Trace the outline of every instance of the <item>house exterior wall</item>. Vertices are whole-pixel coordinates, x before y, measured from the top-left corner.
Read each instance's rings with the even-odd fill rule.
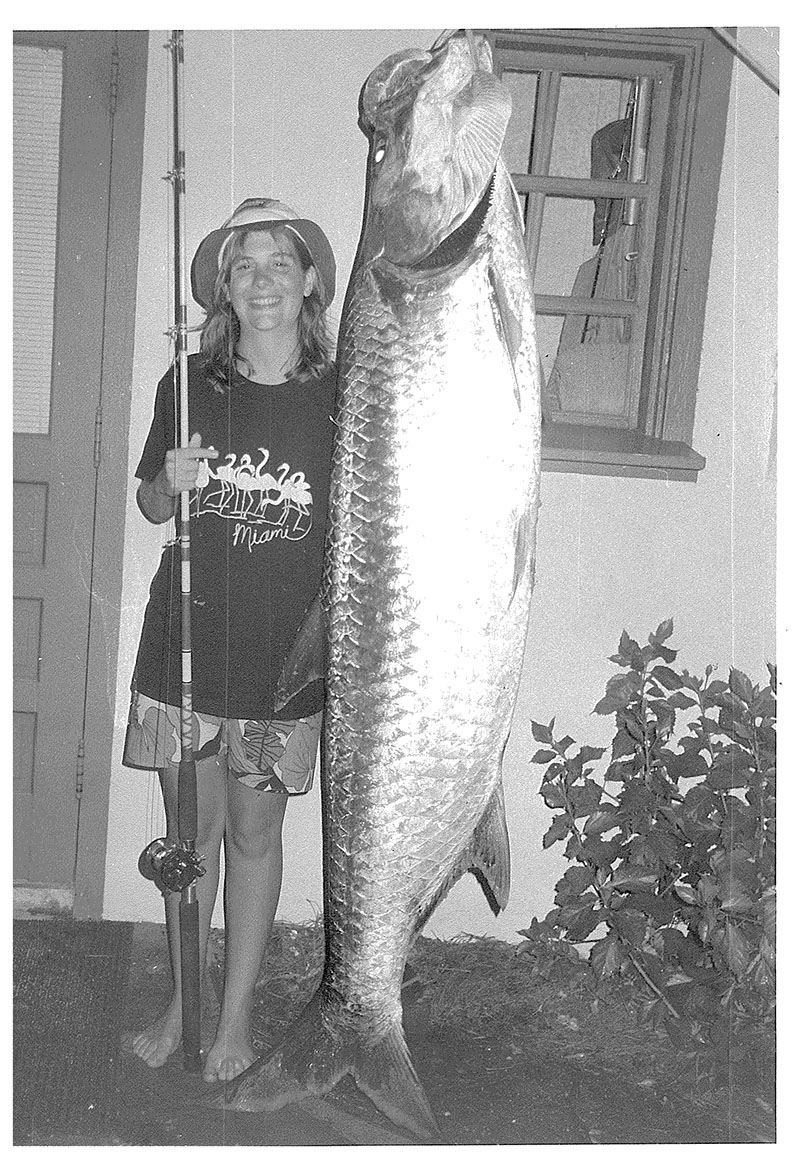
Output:
[[[508,938],[552,907],[553,886],[565,867],[558,849],[541,850],[550,815],[539,797],[530,721],[556,717],[560,728],[588,744],[607,744],[613,727],[608,718],[590,715],[613,668],[608,662],[624,627],[638,640],[671,615],[680,664],[698,672],[711,662],[724,674],[732,663],[763,684],[767,661],[775,658],[775,551],[777,280],[777,97],[745,66],[737,62],[734,70],[706,316],[693,446],[708,459],[696,484],[567,474],[544,474],[538,536],[537,573],[523,677],[503,770],[513,867],[510,906],[495,920],[471,876],[458,883],[428,923],[427,933],[448,938],[462,932]],[[187,241],[189,252],[244,196],[277,195],[325,227],[339,262],[339,290],[331,311],[335,327],[360,231],[367,144],[357,125],[357,95],[370,70],[393,50],[431,44],[439,30],[383,30],[186,32]],[[135,870],[143,845],[164,831],[157,778],[122,768],[120,761],[130,683],[144,604],[166,530],[146,524],[136,508],[133,474],[149,424],[154,388],[169,359],[165,330],[170,319],[169,203],[162,177],[170,165],[167,33],[153,32],[150,47],[126,535],[114,765],[112,773],[104,918],[162,921],[160,895]],[[320,811],[317,791],[289,803],[284,835],[285,873],[278,919],[308,921],[321,909]],[[777,70],[777,30],[739,29],[742,43],[775,74]]]

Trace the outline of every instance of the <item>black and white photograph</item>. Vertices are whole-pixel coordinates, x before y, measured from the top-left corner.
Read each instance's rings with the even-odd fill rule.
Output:
[[[779,24],[638,26],[635,7],[591,8],[591,26],[552,27],[575,12],[500,7],[481,14],[520,27],[375,27],[392,20],[437,21],[438,8],[345,14],[219,12],[216,18],[285,25],[271,28],[25,29],[46,11],[13,14],[13,414],[13,1017],[13,1146],[20,1147],[589,1147],[781,1144],[776,1056],[776,732],[779,674],[778,464]],[[192,13],[144,8],[138,19],[192,24]]]

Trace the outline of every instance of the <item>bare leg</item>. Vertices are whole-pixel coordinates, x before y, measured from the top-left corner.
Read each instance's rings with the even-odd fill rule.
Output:
[[[197,879],[196,892],[198,903],[201,978],[205,961],[210,923],[218,889],[220,851],[225,822],[226,766],[217,756],[196,763],[198,794],[198,836],[196,846],[207,872]],[[182,1031],[179,909],[180,894],[172,893],[165,900],[167,932],[173,980],[173,994],[164,1014],[132,1039],[133,1051],[152,1068],[161,1067],[180,1044]],[[170,766],[160,774],[167,818],[167,835],[177,839],[177,767]]]
[[[282,876],[282,829],[287,795],[250,789],[229,776],[227,824],[225,839],[226,870],[225,891],[226,919],[226,956],[225,989],[215,1041],[208,1053],[204,1069],[204,1077],[207,1082],[232,1080],[256,1060],[251,1038],[251,1017],[254,989],[271,931],[280,893]]]

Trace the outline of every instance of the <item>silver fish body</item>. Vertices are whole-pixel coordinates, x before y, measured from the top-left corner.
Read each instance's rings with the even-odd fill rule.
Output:
[[[438,901],[465,870],[474,872],[495,912],[507,902],[510,869],[500,770],[522,665],[533,578],[535,525],[538,502],[540,417],[533,300],[516,196],[498,153],[509,110],[484,45],[457,37],[432,53],[397,54],[374,72],[363,93],[373,137],[373,173],[363,241],[347,294],[340,338],[340,376],[323,602],[327,633],[327,699],[323,770],[324,880],[326,963],[319,991],[277,1052],[241,1080],[230,1106],[256,1110],[329,1089],[348,1071],[388,1118],[421,1137],[435,1135],[436,1123],[410,1061],[402,1030],[400,991],[408,950]],[[471,144],[473,170],[454,193],[435,186],[455,150],[446,133],[424,139],[423,159],[412,157],[426,99],[440,125],[461,105],[466,118],[474,91],[491,95],[490,114],[504,123]]]

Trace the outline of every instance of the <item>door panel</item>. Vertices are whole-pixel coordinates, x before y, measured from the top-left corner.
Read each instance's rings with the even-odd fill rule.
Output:
[[[80,853],[80,801],[75,786],[81,775],[83,750],[106,746],[102,721],[87,735],[88,706],[100,696],[107,702],[107,671],[97,672],[91,662],[97,588],[121,582],[122,516],[110,542],[106,522],[124,507],[124,484],[114,493],[119,469],[102,440],[103,407],[124,424],[111,441],[114,453],[126,452],[130,361],[132,350],[135,263],[128,262],[117,282],[108,278],[121,211],[137,223],[123,244],[126,254],[137,245],[146,58],[146,33],[92,32],[15,32],[15,43],[64,50],[54,287],[41,280],[43,310],[53,301],[51,382],[41,384],[41,394],[50,401],[47,433],[14,434],[14,732],[15,881],[72,889]],[[119,625],[112,608],[104,608],[105,652],[113,664]],[[15,301],[15,349],[30,341],[29,332]],[[108,382],[108,342],[118,344],[115,380]],[[103,524],[101,558],[97,554],[98,524]],[[118,185],[125,185],[120,211]],[[120,123],[130,138],[120,140]],[[110,750],[104,775],[110,775]]]

